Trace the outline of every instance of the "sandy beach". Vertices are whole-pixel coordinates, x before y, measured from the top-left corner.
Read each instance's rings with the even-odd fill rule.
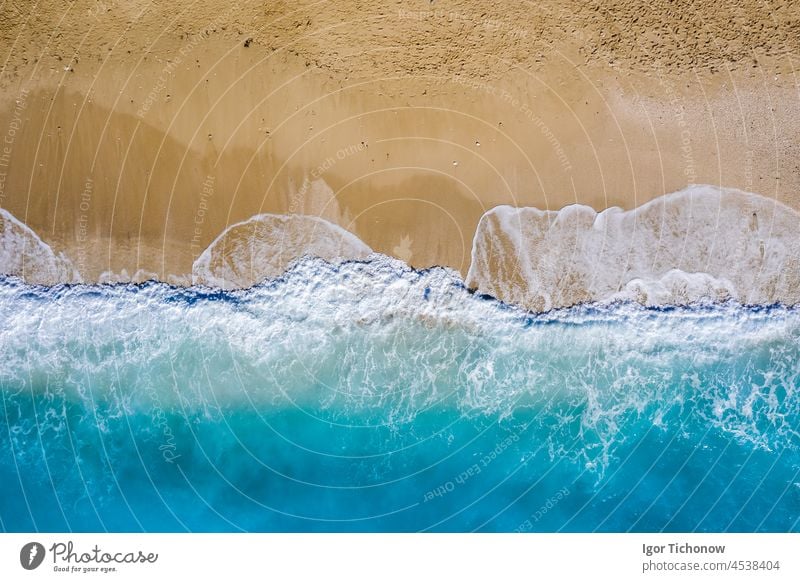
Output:
[[[156,277],[169,282],[191,282],[192,263],[226,227],[262,213],[317,215],[353,233],[373,250],[400,258],[416,267],[445,265],[467,274],[474,234],[481,215],[500,204],[555,210],[577,202],[599,211],[616,205],[628,210],[691,184],[708,184],[754,192],[800,210],[800,92],[795,68],[800,52],[800,7],[791,1],[773,2],[559,2],[245,2],[223,9],[209,1],[161,3],[79,0],[70,4],[21,2],[0,10],[0,140],[0,207],[31,228],[52,250],[69,258],[85,281]]]
[[[276,578],[339,580],[411,579],[410,566],[445,580],[510,578],[636,580],[648,573],[699,580],[746,572],[750,579],[798,580],[790,535],[800,527],[800,0],[171,0],[6,0],[0,2],[0,528],[0,580],[53,576],[113,573],[118,580],[204,579],[214,571],[238,580]],[[451,560],[436,542],[363,544],[377,533],[441,533],[455,545]],[[466,533],[537,533],[535,547],[460,535]],[[102,559],[131,551],[164,556],[157,566]],[[359,534],[342,545],[310,543],[310,532]],[[212,534],[270,533],[225,549]],[[212,533],[205,553],[185,533]]]

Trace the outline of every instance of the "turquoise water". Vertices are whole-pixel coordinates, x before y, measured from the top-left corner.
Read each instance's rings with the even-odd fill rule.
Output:
[[[595,305],[535,316],[466,291],[457,275],[445,270],[414,271],[390,259],[332,265],[308,257],[280,279],[239,293],[157,285],[31,287],[9,278],[0,283],[0,529],[12,531],[798,531],[800,525],[800,310],[723,305],[649,310],[632,304]]]

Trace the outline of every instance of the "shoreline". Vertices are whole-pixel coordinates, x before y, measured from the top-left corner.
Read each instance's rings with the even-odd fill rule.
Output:
[[[170,282],[152,278],[137,280],[72,281],[49,284],[31,283],[17,275],[0,273],[0,286],[25,288],[43,292],[47,294],[96,289],[121,290],[131,287],[141,290],[153,287],[163,288],[192,300],[202,298],[235,302],[264,288],[272,288],[286,283],[289,278],[297,274],[296,269],[303,266],[306,260],[318,261],[337,269],[354,265],[385,267],[386,262],[398,262],[396,273],[411,272],[418,276],[424,276],[441,271],[453,277],[468,296],[497,305],[500,310],[517,312],[526,318],[541,318],[542,323],[548,324],[559,320],[553,319],[566,315],[586,315],[594,310],[607,311],[630,308],[647,312],[660,313],[670,312],[689,313],[723,312],[730,309],[748,311],[759,314],[777,312],[792,313],[800,311],[800,301],[789,303],[779,301],[767,303],[749,303],[730,298],[722,300],[701,299],[684,303],[646,304],[631,298],[615,297],[601,300],[585,301],[566,306],[553,307],[544,311],[533,310],[469,286],[459,274],[448,267],[438,265],[422,268],[415,268],[394,257],[375,253],[362,259],[348,259],[329,261],[310,255],[295,260],[286,271],[280,275],[262,280],[247,287],[225,288],[200,283],[182,282]],[[454,322],[451,315],[442,315],[442,321]]]
[[[368,2],[361,8],[327,3],[321,11],[304,2],[263,12],[249,3],[221,12],[207,0],[175,10],[152,6],[141,13],[116,4],[85,22],[79,0],[73,9],[37,8],[41,22],[31,26],[9,12],[3,35],[11,49],[0,71],[0,140],[9,148],[0,171],[0,206],[33,229],[55,252],[79,256],[86,279],[97,280],[103,272],[153,273],[162,280],[191,273],[193,262],[225,228],[264,213],[318,216],[349,231],[374,250],[418,266],[445,265],[467,276],[473,239],[482,215],[499,204],[555,210],[576,202],[600,210],[616,206],[629,210],[694,182],[754,192],[800,211],[800,172],[795,165],[800,145],[800,95],[795,71],[800,44],[791,33],[796,7],[778,1],[767,14],[755,1],[734,8],[693,6],[683,15],[656,1],[640,18],[633,2],[613,0],[604,11],[546,1],[531,12],[503,2],[448,1],[429,11],[410,11],[408,5]],[[24,41],[45,31],[51,41],[46,51]],[[659,21],[679,32],[641,36],[642,30],[662,30]],[[722,33],[725,24],[739,36]]]
[[[598,211],[586,205],[570,204],[557,211],[504,205],[493,207],[480,218],[471,246],[469,270],[465,276],[445,264],[419,267],[371,248],[348,230],[318,216],[260,214],[226,228],[194,261],[189,272],[171,273],[165,278],[144,269],[103,272],[94,278],[81,269],[86,264],[87,246],[83,242],[78,255],[53,251],[37,234],[6,211],[0,211],[0,260],[6,274],[21,276],[24,281],[35,284],[82,283],[141,283],[152,280],[183,287],[200,286],[225,290],[248,289],[263,282],[279,280],[305,255],[336,265],[380,256],[423,274],[430,267],[453,271],[466,289],[536,313],[579,305],[629,300],[647,306],[737,302],[743,305],[800,304],[800,261],[800,249],[794,235],[800,226],[800,213],[776,201],[738,190],[695,185],[650,201],[628,211],[616,206]],[[137,245],[126,250],[137,255],[137,263],[149,253]],[[120,248],[108,240],[108,258]]]

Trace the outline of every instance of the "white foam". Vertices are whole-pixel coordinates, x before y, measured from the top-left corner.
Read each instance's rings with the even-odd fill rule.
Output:
[[[35,289],[14,281],[0,283],[0,384],[29,398],[31,393],[84,401],[93,409],[101,402],[106,415],[129,415],[133,412],[226,415],[234,405],[274,410],[289,406],[333,418],[368,412],[379,422],[398,426],[440,405],[455,406],[464,414],[499,414],[505,418],[527,408],[543,419],[559,418],[558,426],[547,426],[555,454],[578,433],[593,436],[579,450],[594,462],[604,463],[627,414],[653,414],[654,424],[688,398],[701,403],[711,425],[768,448],[796,443],[799,311],[786,308],[748,309],[733,304],[662,311],[647,310],[632,304],[580,308],[536,316],[469,294],[454,271],[439,268],[418,272],[399,261],[375,254],[367,262],[328,263],[312,256],[300,259],[280,278],[247,290],[222,293],[203,289],[178,289],[160,285]],[[60,415],[57,399],[53,417]]]
[[[305,255],[312,255],[331,261],[365,258],[372,253],[371,249],[351,233],[321,218],[313,216],[262,214],[228,227],[198,258],[193,265],[193,283],[230,289],[249,287],[264,279],[280,276],[293,261]]]
[[[608,299],[612,301],[634,301],[646,306],[675,305],[683,306],[698,303],[719,303],[728,301],[735,298],[737,294],[734,286],[730,281],[715,278],[705,273],[687,273],[674,268],[661,277],[655,280],[650,280],[638,278],[629,281],[621,291],[612,295]]]
[[[501,206],[488,211],[481,219],[474,239],[471,264],[466,285],[506,301],[539,311],[593,301],[632,299],[648,305],[731,299],[749,304],[800,303],[800,215],[789,207],[759,195],[709,186],[694,186],[659,198],[628,212],[614,207],[599,213],[587,206],[575,205],[556,211]]]
[[[104,284],[111,283],[142,283],[147,281],[158,280],[158,276],[157,273],[143,269],[139,269],[131,276],[126,269],[123,268],[120,272],[116,273],[112,271],[105,271],[101,273],[98,279],[98,283]]]
[[[4,209],[0,209],[0,274],[18,276],[28,283],[48,285],[69,282],[80,282],[80,276],[70,261],[61,253],[57,254],[30,228]]]

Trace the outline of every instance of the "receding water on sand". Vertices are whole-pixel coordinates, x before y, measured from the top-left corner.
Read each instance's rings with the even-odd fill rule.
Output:
[[[629,211],[611,207],[599,213],[587,206],[574,205],[555,211],[500,206],[485,213],[475,234],[471,267],[466,279],[470,287],[540,312],[592,301],[626,298],[647,305],[687,304],[701,300],[724,301],[730,298],[747,304],[796,303],[800,301],[800,215],[789,207],[755,194],[709,186],[694,186],[663,196]]]

